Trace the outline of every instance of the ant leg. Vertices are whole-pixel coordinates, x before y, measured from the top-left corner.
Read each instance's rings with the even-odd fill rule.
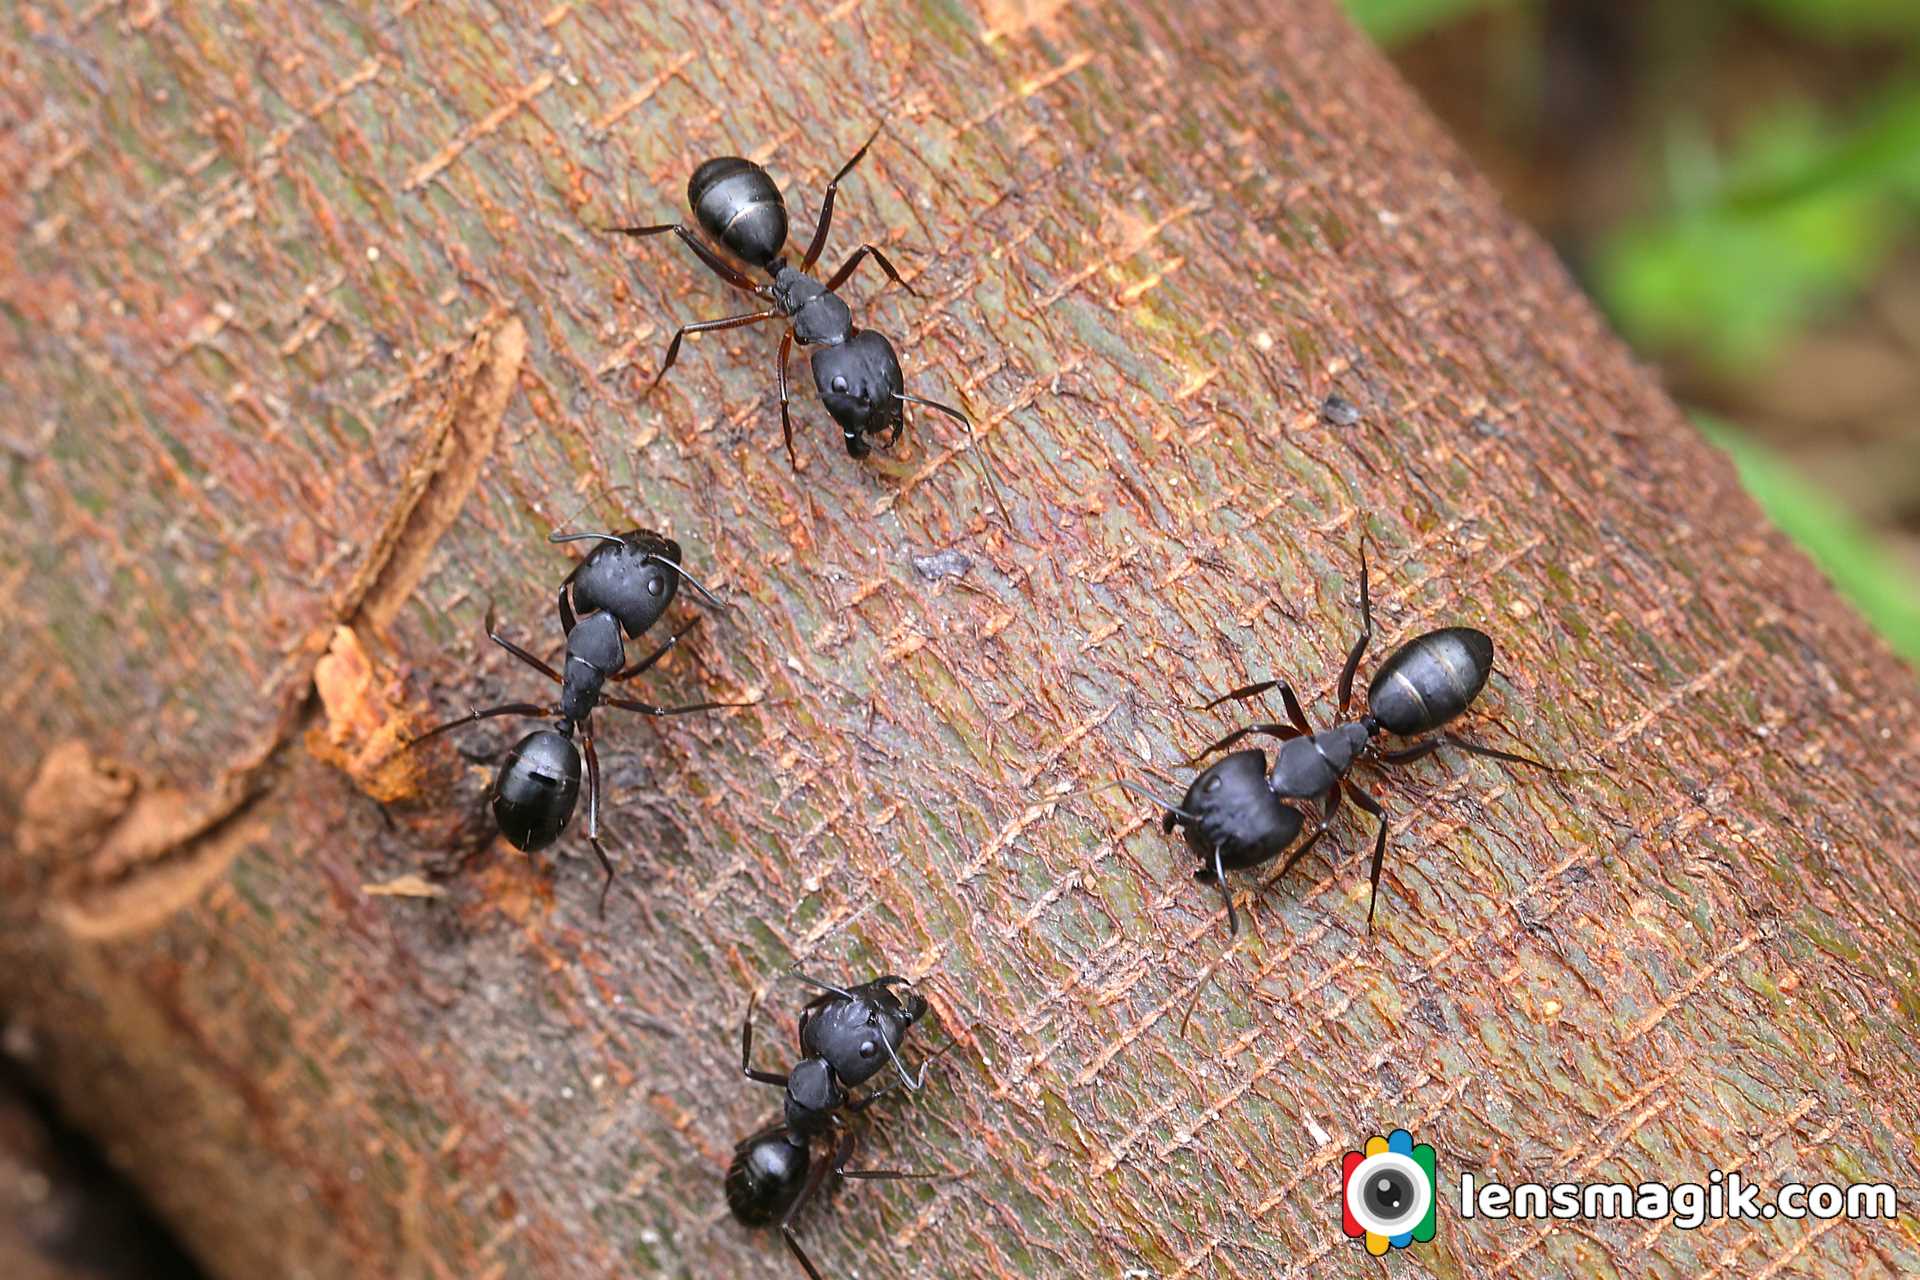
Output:
[[[852,1158],[857,1148],[857,1140],[850,1130],[843,1145],[844,1149],[837,1151],[833,1171],[836,1176],[851,1180],[926,1180],[939,1178],[941,1174],[919,1171],[885,1170],[849,1170],[844,1167],[846,1162]]]
[[[670,707],[663,707],[634,700],[610,698],[603,699],[607,705],[655,717],[675,716],[716,709],[747,707],[754,703],[709,701]]]
[[[1402,764],[1418,760],[1436,751],[1445,744],[1443,738],[1437,736],[1418,743],[1408,748],[1381,753],[1379,758],[1383,763]]]
[[[1451,745],[1472,754],[1554,771],[1555,767],[1533,758],[1482,746],[1449,733],[1444,733],[1402,750],[1384,753],[1379,757],[1385,763],[1402,764],[1419,759],[1437,750],[1444,745]]]
[[[593,736],[583,727],[584,752],[587,765],[588,798],[587,825],[588,839],[604,871],[604,880],[597,907],[597,914],[604,919],[606,900],[615,876],[614,868],[599,839],[598,828],[598,806],[601,787],[599,766]]]
[[[1555,772],[1554,767],[1538,759],[1485,747],[1461,738],[1449,732],[1441,735],[1448,744],[1470,753],[1511,763],[1522,764]]]
[[[557,683],[563,683],[562,677],[549,665],[529,652],[499,634],[496,628],[496,614],[490,606],[486,622],[486,627],[490,640],[527,665],[539,671]]]
[[[1323,827],[1330,822],[1339,809],[1342,798],[1342,784],[1340,780],[1336,780],[1335,784],[1328,789],[1323,805]]]
[[[836,1144],[834,1156],[811,1167],[799,1193],[780,1219],[779,1228],[790,1251],[804,1268],[811,1280],[822,1280],[800,1245],[791,1225],[802,1208],[817,1194],[827,1175],[844,1162],[850,1153],[851,1134],[843,1134]]]
[[[1326,832],[1326,827],[1322,825],[1286,859],[1281,868],[1280,876],[1284,877],[1314,846],[1317,842]]]
[[[799,1263],[810,1280],[822,1280],[821,1275],[813,1265],[790,1227],[783,1225],[781,1229],[783,1238],[790,1252]]]
[[[671,232],[687,244],[710,270],[734,288],[747,292],[763,295],[765,288],[731,265],[695,236],[682,224],[661,224],[650,226],[611,227],[599,228],[604,232],[640,238]]]
[[[1301,730],[1275,723],[1261,722],[1235,731],[1221,738],[1183,762],[1191,767],[1202,759],[1252,734],[1261,733],[1286,741],[1307,735]]]
[[[799,267],[800,272],[809,274],[823,250],[829,234],[835,198],[840,181],[846,177],[865,155],[884,127],[884,123],[878,126],[852,157],[829,182],[825,188],[820,214],[812,240]]]
[[[1280,691],[1289,720],[1304,735],[1311,735],[1312,729],[1299,702],[1289,683],[1276,679],[1258,682],[1230,691],[1192,709],[1197,710],[1210,710],[1229,700],[1244,700],[1276,689]]]
[[[609,677],[614,680],[627,680],[649,669],[674,648],[679,639],[700,623],[702,615],[696,615],[693,619],[673,633],[667,640],[652,653],[621,670]]]
[[[899,285],[916,298],[920,296],[916,290],[900,276],[890,261],[878,247],[864,242],[835,273],[825,285],[827,292],[835,292],[853,273],[862,260],[869,256],[874,259],[891,282]]]
[[[545,716],[552,713],[552,708],[533,703],[509,703],[482,710],[474,709],[467,715],[439,725],[416,737],[407,740],[403,745],[403,749],[409,749],[431,738],[460,726],[488,718],[511,715],[532,716]]]
[[[788,1082],[787,1075],[758,1071],[750,1066],[752,1039],[752,1019],[757,1003],[757,993],[750,995],[749,1006],[742,1026],[742,1074],[756,1082],[785,1088]]]
[[[1371,890],[1368,920],[1369,931],[1372,927],[1388,831],[1388,823],[1384,810],[1377,800],[1361,789],[1348,783],[1345,789],[1351,792],[1355,804],[1378,819],[1380,823],[1372,859],[1370,872]]]
[[[881,1087],[859,1098],[847,1103],[845,1109],[848,1114],[859,1114],[902,1086],[902,1081],[894,1080]],[[917,1090],[921,1084],[912,1083],[910,1077],[906,1087]]]
[[[776,308],[753,313],[747,313],[715,320],[683,325],[675,333],[668,346],[663,364],[649,384],[649,392],[656,386],[676,362],[684,337],[693,334],[738,328],[779,317],[782,313]]]
[[[1369,644],[1373,629],[1370,606],[1368,573],[1365,552],[1365,542],[1363,537],[1361,545],[1361,595],[1362,631],[1349,652],[1338,681],[1338,714],[1344,718],[1350,706],[1353,680],[1361,657]]]
[[[940,1178],[940,1174],[921,1171],[879,1170],[835,1170],[841,1178],[853,1180],[915,1180]]]
[[[787,371],[788,362],[793,344],[793,335],[790,327],[781,338],[777,359],[777,380],[785,446],[789,455],[790,467],[797,471],[797,459],[795,455],[793,439],[793,429],[790,416],[790,392]]]
[[[1290,854],[1282,866],[1280,873],[1282,877],[1306,855],[1326,832],[1342,801],[1343,783],[1337,780],[1326,794],[1320,826],[1311,836]],[[1351,787],[1349,782],[1344,786]]]

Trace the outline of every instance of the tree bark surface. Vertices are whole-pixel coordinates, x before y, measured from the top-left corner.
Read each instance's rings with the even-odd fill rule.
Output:
[[[24,4],[7,12],[0,156],[6,755],[0,997],[56,1090],[220,1277],[794,1276],[776,1236],[735,1226],[719,1189],[734,1140],[773,1117],[779,1096],[738,1076],[739,1020],[759,988],[762,1067],[792,1056],[793,964],[824,976],[911,975],[934,1003],[916,1051],[955,1039],[924,1093],[871,1112],[861,1163],[959,1175],[848,1188],[801,1223],[828,1276],[1379,1275],[1336,1225],[1341,1154],[1398,1123],[1437,1147],[1442,1170],[1526,1180],[1916,1181],[1920,774],[1914,682],[1739,492],[1732,476],[1332,4],[921,4],[164,5]],[[1356,615],[1361,545],[1370,548],[1378,659],[1416,631],[1460,622],[1495,635],[1500,669],[1463,731],[1567,765],[1552,776],[1446,753],[1368,779],[1395,824],[1376,928],[1366,928],[1369,824],[1351,809],[1293,874],[1233,877],[1247,925],[1181,1037],[1181,1007],[1226,937],[1221,903],[1145,805],[1121,791],[1068,794],[1122,776],[1177,795],[1187,753],[1257,711],[1186,708],[1246,679],[1287,675],[1322,722]],[[554,652],[553,591],[572,561],[548,530],[639,523],[672,531],[694,572],[739,602],[642,681],[649,699],[752,698],[749,709],[670,720],[599,716],[607,837],[622,871],[602,921],[590,857],[525,858],[490,838],[489,763],[527,726],[498,719],[396,760],[399,736],[476,704],[548,696],[481,633],[490,603],[516,640]],[[641,396],[674,326],[742,308],[679,244],[614,242],[596,226],[677,218],[696,162],[734,151],[768,163],[807,236],[822,185],[880,119],[886,130],[841,191],[829,267],[864,240],[883,246],[921,297],[859,277],[855,312],[898,340],[911,391],[969,408],[1012,517],[1005,528],[953,423],[925,416],[897,455],[852,463],[796,363],[799,472],[780,445],[770,327],[695,338],[657,391]],[[1920,1275],[1912,1226],[1834,1221],[1507,1223],[1451,1215],[1410,1260],[1437,1276]]]

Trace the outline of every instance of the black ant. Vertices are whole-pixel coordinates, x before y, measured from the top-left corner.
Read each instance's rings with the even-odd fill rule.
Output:
[[[1383,734],[1409,736],[1434,732],[1463,714],[1483,690],[1493,670],[1494,643],[1485,633],[1470,627],[1450,627],[1421,634],[1392,653],[1368,683],[1366,715],[1315,732],[1294,693],[1285,681],[1267,680],[1236,689],[1205,704],[1201,710],[1279,689],[1290,724],[1256,723],[1226,735],[1190,759],[1191,765],[1251,734],[1266,734],[1282,741],[1269,773],[1264,752],[1252,748],[1230,753],[1196,777],[1178,806],[1167,805],[1161,825],[1170,834],[1178,827],[1201,864],[1194,878],[1218,885],[1227,910],[1230,932],[1237,934],[1237,918],[1224,872],[1263,864],[1289,847],[1307,824],[1307,812],[1318,807],[1318,826],[1282,865],[1282,876],[1314,846],[1346,796],[1379,821],[1370,872],[1371,888],[1368,922],[1372,926],[1388,831],[1386,812],[1377,800],[1346,776],[1360,760],[1403,765],[1447,745],[1505,762],[1552,769],[1539,760],[1478,745],[1447,731],[1401,750],[1381,751],[1376,740]],[[1364,545],[1361,557],[1362,632],[1349,651],[1337,684],[1338,718],[1348,715],[1356,671],[1373,633]],[[1122,783],[1129,791],[1154,799],[1131,783]]]
[[[797,269],[783,256],[788,234],[788,215],[781,191],[763,167],[737,155],[708,159],[694,171],[688,186],[688,203],[701,230],[741,262],[770,276],[770,283],[758,284],[680,223],[604,228],[611,232],[638,238],[674,233],[724,282],[772,304],[761,310],[681,326],[673,336],[649,390],[674,366],[685,336],[784,319],[788,325],[778,347],[777,381],[786,451],[796,469],[787,368],[792,346],[811,347],[810,365],[815,385],[832,418],[842,427],[846,451],[857,460],[871,453],[869,438],[884,435],[887,448],[898,442],[905,426],[904,405],[917,404],[952,417],[971,433],[971,420],[958,408],[905,393],[902,369],[891,341],[877,331],[855,327],[849,307],[835,292],[869,256],[890,280],[917,297],[880,248],[864,242],[823,285],[810,275],[828,239],[837,189],[879,136],[878,127],[826,186],[814,235]]]
[[[859,1114],[897,1087],[917,1090],[925,1083],[926,1063],[917,1077],[908,1073],[898,1054],[906,1034],[927,1013],[927,1004],[905,978],[889,974],[847,989],[795,974],[800,981],[821,991],[800,1013],[798,1038],[803,1058],[786,1075],[761,1071],[751,1066],[752,1022],[756,1000],[751,998],[742,1030],[741,1072],[753,1081],[784,1089],[783,1120],[752,1134],[738,1143],[724,1181],[728,1205],[735,1218],[746,1226],[777,1225],[788,1248],[811,1280],[821,1276],[798,1241],[792,1222],[830,1176],[853,1180],[892,1180],[932,1178],[933,1174],[886,1170],[847,1170],[858,1141],[842,1117]],[[900,1078],[856,1100],[848,1092],[883,1069],[890,1060]],[[827,1140],[830,1149],[816,1162],[812,1148],[815,1140]],[[905,988],[904,1000],[894,988]]]
[[[554,726],[528,733],[506,754],[490,790],[492,810],[501,833],[516,848],[532,853],[553,845],[572,817],[580,789],[583,757],[573,738],[578,728],[585,757],[587,786],[587,837],[606,874],[598,904],[602,914],[615,871],[598,837],[599,768],[590,719],[599,703],[652,716],[669,716],[748,704],[708,701],[669,707],[605,695],[606,682],[630,679],[654,666],[699,621],[698,617],[668,637],[654,652],[627,666],[622,637],[636,638],[661,618],[684,578],[710,605],[725,607],[680,565],[681,548],[675,541],[644,529],[619,534],[595,533],[549,536],[552,543],[597,540],[599,544],[564,578],[555,603],[566,641],[564,674],[498,633],[491,608],[485,624],[491,641],[562,686],[556,705],[516,702],[473,711],[408,740],[409,749],[437,735],[478,720],[507,715],[555,717]]]

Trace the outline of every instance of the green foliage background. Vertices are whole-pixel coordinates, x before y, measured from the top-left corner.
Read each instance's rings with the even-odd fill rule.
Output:
[[[1732,119],[1712,119],[1691,103],[1657,111],[1638,128],[1650,135],[1639,210],[1602,230],[1572,266],[1642,354],[1660,363],[1686,362],[1727,380],[1756,375],[1801,334],[1855,305],[1896,256],[1920,243],[1920,0],[1669,0],[1665,12],[1641,11],[1655,32],[1682,31],[1683,56],[1703,63],[1724,56],[1735,35],[1759,28],[1766,40],[1872,70],[1840,95],[1763,94]],[[1811,483],[1740,423],[1697,411],[1704,433],[1733,457],[1749,490],[1909,661],[1920,665],[1920,596],[1912,575],[1840,498]],[[1525,66],[1526,33],[1545,29],[1552,0],[1346,0],[1348,11],[1392,53],[1467,24],[1498,25],[1510,54],[1519,30],[1524,80],[1553,74],[1543,53]]]

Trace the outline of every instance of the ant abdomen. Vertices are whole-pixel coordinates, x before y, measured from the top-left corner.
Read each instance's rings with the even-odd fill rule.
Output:
[[[775,1128],[754,1134],[737,1145],[725,1179],[725,1192],[730,1212],[745,1226],[766,1226],[779,1219],[792,1207],[806,1181],[810,1163],[809,1147],[792,1142],[782,1129]]]
[[[1382,664],[1368,686],[1368,711],[1387,731],[1408,737],[1436,729],[1460,716],[1484,689],[1494,665],[1494,644],[1487,634],[1475,628],[1456,626],[1426,633],[1403,645]]]
[[[717,157],[701,163],[692,175],[688,189],[689,206],[702,229],[740,260],[755,268],[766,269],[780,256],[788,236],[788,217],[783,195],[763,167],[741,157]]]
[[[527,735],[512,748],[499,769],[491,792],[493,813],[502,835],[516,848],[533,853],[551,845],[564,831],[576,806],[581,783],[581,756],[572,739],[554,729],[543,729]]]

